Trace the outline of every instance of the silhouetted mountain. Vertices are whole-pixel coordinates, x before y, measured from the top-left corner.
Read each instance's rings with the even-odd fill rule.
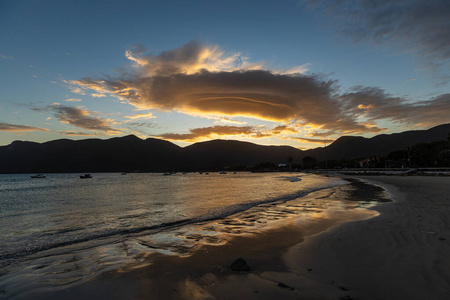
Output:
[[[105,140],[95,139],[88,139],[76,141],[65,139],[56,140],[43,143],[16,141],[9,145],[0,147],[0,173],[39,173],[62,172],[103,172],[124,171],[129,172],[134,170],[159,172],[163,171],[217,169],[227,167],[250,166],[265,162],[274,163],[286,163],[290,156],[294,163],[300,164],[304,156],[313,156],[320,160],[328,159],[361,158],[372,156],[384,156],[393,151],[402,149],[415,144],[446,140],[450,132],[450,124],[445,124],[427,130],[409,131],[401,133],[379,135],[369,139],[361,137],[344,136],[340,138],[326,148],[318,148],[304,151],[288,146],[264,146],[245,142],[225,140],[216,140],[198,143],[182,148],[170,142],[151,138],[144,140],[132,135]]]
[[[247,142],[224,140],[214,140],[212,141],[202,142],[191,145],[184,148],[186,157],[192,164],[200,169],[204,168],[213,169],[219,169],[228,166],[251,166],[262,162],[281,163],[286,163],[288,158],[292,157],[295,161],[300,162],[303,156],[303,151],[289,146],[263,146]]]
[[[319,160],[332,159],[337,160],[341,159],[360,158],[372,156],[384,156],[395,150],[405,149],[419,143],[428,143],[436,141],[446,140],[450,133],[450,124],[443,124],[427,130],[422,130],[408,131],[400,133],[388,134],[382,134],[371,138],[367,138],[356,136],[345,136],[341,137],[325,148],[318,148],[305,151],[305,155],[313,156]]]
[[[118,171],[151,170],[157,171],[175,168],[181,155],[182,148],[172,143],[163,140],[153,139],[142,140],[132,135],[123,137],[105,140],[95,139],[89,139],[76,141],[64,139],[52,141],[40,144],[28,142],[16,141],[7,146],[0,147],[0,173],[34,173],[39,172],[43,173],[56,172],[103,172]]]

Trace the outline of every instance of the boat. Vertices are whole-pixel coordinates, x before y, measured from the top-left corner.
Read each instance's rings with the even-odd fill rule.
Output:
[[[220,171],[219,174],[226,174],[228,173],[224,171]]]
[[[165,176],[169,176],[173,174],[174,173],[168,172],[162,174]]]
[[[80,175],[80,179],[85,179],[92,178],[92,175],[90,174],[86,174],[84,175]]]
[[[45,178],[47,177],[43,174],[36,174],[38,175],[29,176],[32,178]]]
[[[121,175],[126,175],[127,173],[126,172],[122,172]]]

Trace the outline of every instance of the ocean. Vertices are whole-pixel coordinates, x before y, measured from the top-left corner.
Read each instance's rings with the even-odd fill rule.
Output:
[[[364,205],[357,205],[340,197],[308,197],[314,193],[320,192],[330,195],[348,182],[341,179],[304,173],[265,173],[229,172],[228,174],[210,173],[179,173],[171,175],[135,173],[123,175],[119,173],[94,173],[91,179],[80,179],[78,174],[48,174],[42,179],[31,179],[30,174],[12,175],[0,175],[0,293],[14,298],[34,289],[61,289],[85,282],[103,272],[125,267],[137,268],[148,265],[147,256],[154,253],[169,255],[188,255],[203,245],[222,245],[235,235],[250,234],[276,226],[290,218],[301,218],[324,217],[334,210],[350,209],[362,209]]]

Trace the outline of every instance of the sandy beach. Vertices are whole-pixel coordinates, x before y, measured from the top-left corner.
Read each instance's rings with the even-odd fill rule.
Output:
[[[160,254],[153,255],[148,267],[107,272],[88,282],[62,290],[29,295],[34,299],[259,299],[447,299],[450,292],[450,177],[409,177],[387,176],[366,177],[360,176],[361,180],[384,188],[392,202],[381,203],[369,210],[359,209],[335,211],[333,216],[319,217],[305,221],[293,218],[277,227],[257,234],[237,236],[223,246],[203,246],[188,257],[167,256]],[[229,265],[239,257],[244,258],[251,270],[247,271],[232,270]],[[381,189],[365,187],[366,191],[352,196],[361,198],[378,196]],[[364,205],[355,202],[356,207]]]
[[[323,283],[324,288],[331,285],[342,290],[338,295],[348,296],[352,299],[447,299],[450,294],[450,221],[450,177],[410,177],[385,176],[381,177],[359,177],[384,187],[395,202],[380,205],[375,208],[381,215],[369,220],[344,224],[319,235],[308,238],[305,242],[290,249],[284,258],[291,263],[290,268],[299,270],[312,269],[307,277],[314,281]],[[335,299],[336,294],[328,297],[323,295],[322,299]]]

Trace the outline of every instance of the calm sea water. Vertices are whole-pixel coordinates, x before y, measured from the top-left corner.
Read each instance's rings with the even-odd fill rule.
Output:
[[[279,220],[290,215],[309,214],[328,209],[333,204],[305,197],[308,193],[345,184],[342,180],[307,174],[256,173],[201,174],[195,173],[166,176],[159,174],[93,174],[93,179],[80,179],[78,174],[46,174],[46,179],[31,179],[29,175],[0,175],[0,292],[16,295],[21,291],[37,287],[62,288],[85,281],[102,272],[129,264],[145,264],[145,254],[157,252],[173,255],[186,255],[200,243],[219,244],[226,242],[226,236],[246,232],[269,225],[272,221]]]

